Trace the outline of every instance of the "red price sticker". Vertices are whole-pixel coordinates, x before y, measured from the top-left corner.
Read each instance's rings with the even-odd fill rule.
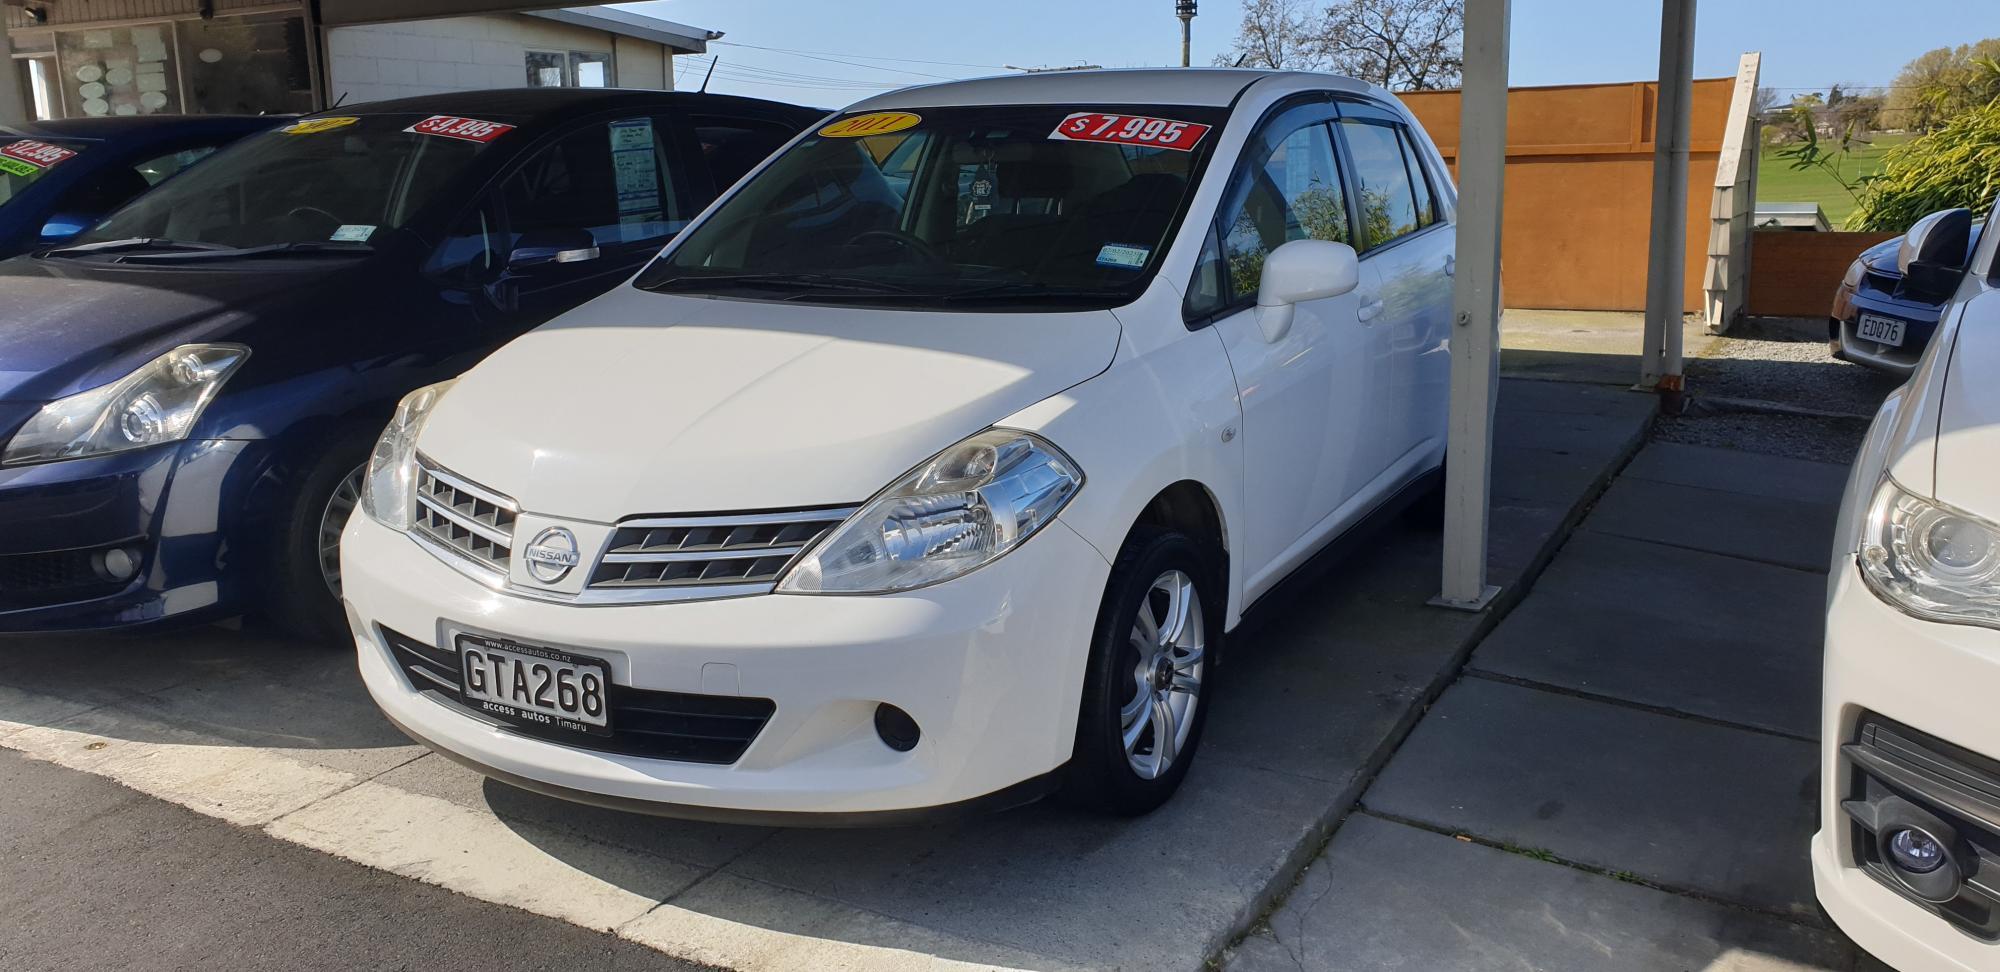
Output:
[[[461,117],[437,115],[430,117],[407,128],[406,132],[446,137],[481,143],[486,143],[513,129],[514,125]]]
[[[1068,115],[1048,137],[1055,139],[1149,146],[1190,152],[1211,129],[1208,125],[1162,118],[1097,112],[1084,112]]]
[[[0,155],[27,163],[45,169],[75,156],[77,152],[56,145],[34,140],[19,140],[0,147]]]

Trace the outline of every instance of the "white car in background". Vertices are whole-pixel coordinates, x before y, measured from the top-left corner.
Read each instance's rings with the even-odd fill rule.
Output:
[[[1028,801],[1057,787],[1116,814],[1148,812],[1178,787],[1199,745],[1224,637],[1250,605],[1341,534],[1431,488],[1444,455],[1454,194],[1443,162],[1413,117],[1385,90],[1328,75],[1232,70],[1092,71],[933,85],[872,98],[798,137],[696,221],[636,280],[516,341],[457,380],[411,394],[374,452],[363,506],[342,537],[344,591],[366,685],[384,712],[412,736],[501,780],[570,799],[689,818],[865,825]]]
[[[1841,512],[1829,582],[1823,706],[1821,828],[1811,847],[1818,897],[1832,918],[1861,946],[1902,972],[1967,971],[2000,969],[2000,415],[2000,235],[1990,224],[1965,266],[1971,213],[1954,209],[1924,218],[1907,236],[1898,260],[1907,284],[1924,288],[1946,303],[1938,331],[1909,382],[1886,400],[1857,459]]]

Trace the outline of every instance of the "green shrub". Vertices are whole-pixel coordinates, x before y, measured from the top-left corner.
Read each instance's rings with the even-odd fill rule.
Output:
[[[1846,223],[1848,229],[1893,232],[1903,231],[1924,215],[1942,209],[1961,207],[1983,214],[2000,194],[2000,100],[1994,100],[1984,107],[1965,111],[1937,130],[1897,146],[1884,155],[1880,171],[1861,184],[1857,209]]]

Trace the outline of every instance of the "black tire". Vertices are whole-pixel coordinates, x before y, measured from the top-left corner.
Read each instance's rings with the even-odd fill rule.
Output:
[[[263,576],[267,596],[261,612],[280,628],[302,639],[345,645],[347,627],[344,610],[321,564],[321,535],[338,488],[366,463],[376,437],[371,429],[353,428],[324,439],[314,448],[301,450],[280,472],[287,491],[280,503],[271,542],[266,551]]]
[[[1142,528],[1129,537],[1114,564],[1093,635],[1080,706],[1073,756],[1065,769],[1061,795],[1065,802],[1123,816],[1138,816],[1161,806],[1179,787],[1197,752],[1213,694],[1225,603],[1217,565],[1221,559],[1203,545],[1179,532]],[[1200,625],[1187,624],[1202,637],[1201,666],[1195,671],[1196,690],[1190,694],[1193,711],[1180,717],[1187,727],[1164,771],[1148,778],[1133,763],[1155,753],[1128,753],[1124,740],[1124,710],[1140,700],[1140,654],[1132,639],[1142,606],[1156,619],[1163,592],[1155,592],[1154,583],[1176,571],[1190,580],[1200,618]],[[1149,728],[1138,749],[1157,749],[1159,733]],[[1158,725],[1151,718],[1152,708],[1145,715],[1148,727]]]

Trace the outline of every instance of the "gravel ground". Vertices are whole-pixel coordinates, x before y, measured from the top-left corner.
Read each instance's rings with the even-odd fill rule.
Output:
[[[1897,386],[1898,380],[1830,357],[1825,340],[1825,324],[1817,319],[1750,319],[1688,361],[1685,369],[1692,402],[1686,415],[1659,420],[1656,435],[1665,440],[1843,463],[1851,461],[1882,398]]]

